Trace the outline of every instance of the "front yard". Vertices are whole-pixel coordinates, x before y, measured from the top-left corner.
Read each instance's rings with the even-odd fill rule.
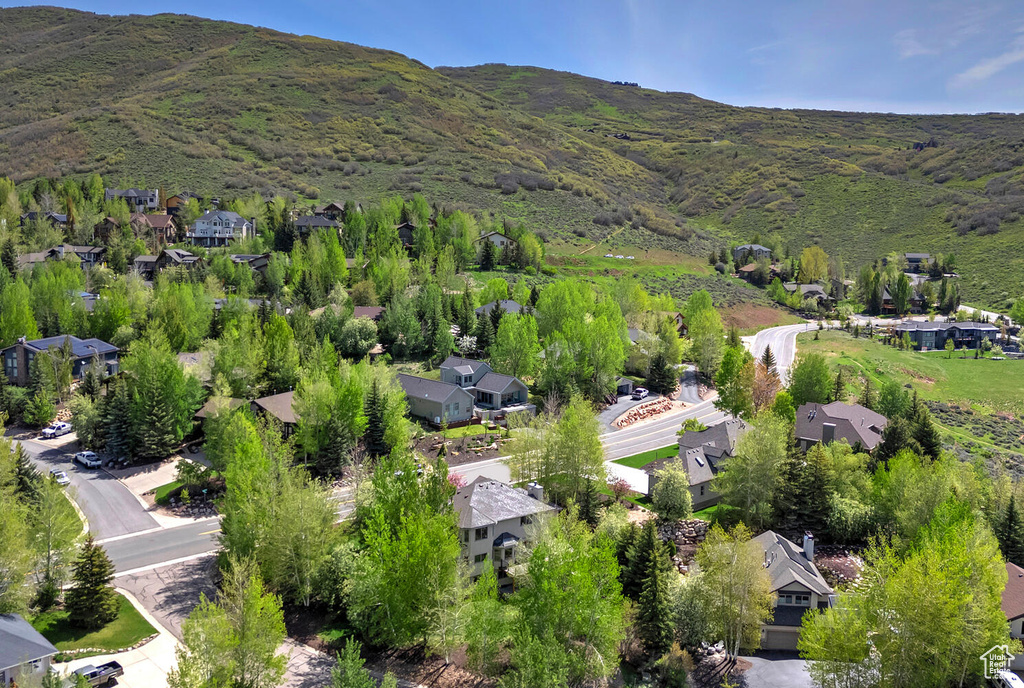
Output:
[[[36,615],[30,619],[32,626],[51,642],[62,652],[87,649],[92,651],[74,654],[77,658],[101,654],[106,654],[130,647],[156,633],[154,628],[135,608],[127,598],[119,594],[120,611],[117,619],[102,628],[95,630],[82,629],[72,625],[68,619],[68,613],[62,609],[54,608]]]

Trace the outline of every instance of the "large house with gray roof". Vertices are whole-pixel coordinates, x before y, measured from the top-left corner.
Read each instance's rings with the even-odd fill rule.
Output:
[[[473,416],[474,398],[473,394],[454,383],[435,380],[399,373],[398,380],[406,395],[410,415],[424,420],[435,425],[463,423],[470,420]]]
[[[0,688],[6,688],[13,685],[37,685],[50,670],[52,658],[58,652],[57,648],[38,632],[24,618],[17,614],[0,614]]]
[[[734,261],[738,262],[745,259],[749,255],[751,259],[755,261],[760,260],[770,260],[772,255],[771,249],[758,244],[745,244],[733,248],[733,255]]]
[[[195,221],[193,226],[186,236],[191,243],[207,247],[227,246],[231,241],[243,239],[252,234],[254,228],[252,224],[236,212],[221,210],[213,210],[207,212]]]
[[[71,335],[59,335],[35,340],[27,340],[23,337],[18,339],[16,343],[0,351],[3,362],[3,369],[10,383],[21,386],[26,386],[30,383],[31,365],[36,355],[50,351],[59,351],[68,345],[72,364],[72,378],[79,381],[94,361],[99,361],[104,367],[104,374],[109,375],[118,373],[118,347],[112,345],[99,339],[93,338],[83,340]]]
[[[471,576],[475,582],[489,558],[497,574],[499,586],[511,584],[510,568],[515,564],[518,546],[527,541],[530,525],[556,511],[555,507],[544,502],[542,487],[532,483],[528,489],[519,488],[481,476],[471,483],[458,489],[453,498],[453,505],[457,516],[462,555],[470,567]]]
[[[694,510],[704,509],[719,502],[719,495],[711,490],[711,483],[728,459],[734,455],[739,438],[749,431],[751,426],[741,419],[730,419],[701,431],[687,430],[679,440],[679,452],[677,457],[652,461],[643,467],[650,477],[649,487],[652,492],[657,480],[656,471],[673,461],[682,461],[689,479],[691,498]]]
[[[126,189],[111,189],[107,188],[104,195],[106,201],[110,201],[116,198],[123,198],[128,206],[129,210],[133,212],[140,212],[144,213],[148,210],[156,210],[159,206],[159,189],[138,189],[134,188]]]
[[[475,309],[475,312],[478,316],[483,315],[490,315],[492,310],[499,307],[503,313],[519,313],[523,311],[524,307],[516,301],[511,299],[506,299],[485,304]]]
[[[440,366],[441,380],[455,384],[473,393],[476,405],[484,409],[495,410],[509,409],[534,411],[534,407],[528,404],[528,387],[516,377],[494,372],[486,362],[454,356],[450,356]]]
[[[886,417],[858,404],[847,404],[839,401],[826,404],[808,403],[798,407],[795,428],[795,436],[802,450],[806,451],[818,443],[829,444],[835,441],[843,440],[853,447],[859,446],[864,451],[871,452],[881,441],[883,432],[888,422]]]
[[[524,412],[535,413],[535,406],[528,402],[528,389],[524,383],[512,376],[495,373],[486,362],[454,356],[449,356],[440,366],[440,381],[402,374],[398,376],[409,403],[410,415],[426,420],[435,425],[445,422],[449,424],[466,422],[473,418],[475,411],[482,418],[499,418],[508,413]]]
[[[908,335],[915,349],[924,350],[940,350],[944,348],[947,340],[952,340],[955,348],[976,349],[981,347],[985,338],[994,343],[1000,335],[1000,329],[990,323],[968,322],[948,322],[908,321],[896,325],[896,332],[898,336]]]
[[[771,591],[775,594],[773,618],[761,628],[761,650],[796,650],[803,617],[809,610],[825,609],[831,605],[833,591],[814,564],[814,539],[810,532],[804,535],[803,548],[772,531],[767,531],[752,539],[764,552],[764,565],[771,580]]]

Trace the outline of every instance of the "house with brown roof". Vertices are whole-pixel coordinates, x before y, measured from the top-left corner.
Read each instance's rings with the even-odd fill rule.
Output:
[[[172,215],[166,214],[155,214],[133,213],[131,219],[134,234],[138,236],[147,232],[152,233],[157,246],[174,243],[176,239],[177,229]]]
[[[184,191],[167,198],[165,203],[168,214],[173,216],[177,216],[185,206],[189,200],[194,199],[201,205],[204,199],[197,194],[188,191]]]
[[[1002,609],[1010,625],[1010,637],[1018,639],[1024,639],[1024,568],[1010,562],[1005,563],[1008,578],[1007,583],[1002,593],[1001,604]]]
[[[282,433],[286,438],[294,431],[298,418],[293,408],[294,398],[294,391],[289,391],[257,399],[251,402],[251,409],[254,414],[259,414],[273,417],[282,424]]]
[[[338,202],[331,202],[319,207],[314,210],[314,215],[324,217],[339,223],[344,217],[344,205]]]
[[[806,451],[818,443],[828,444],[842,440],[855,448],[859,445],[863,451],[870,452],[881,442],[883,432],[888,422],[885,416],[857,404],[847,404],[839,401],[826,404],[808,403],[798,407],[795,428],[795,436],[802,450]]]
[[[103,243],[109,243],[112,236],[113,236],[120,230],[120,223],[113,217],[107,216],[94,226],[94,237],[95,241]]]

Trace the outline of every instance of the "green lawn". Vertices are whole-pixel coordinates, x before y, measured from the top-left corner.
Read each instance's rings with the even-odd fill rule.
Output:
[[[154,490],[154,497],[156,504],[165,505],[169,503],[169,498],[170,494],[182,486],[183,484],[177,481],[173,481],[164,485],[160,486]]]
[[[40,613],[31,619],[31,625],[60,650],[67,651],[85,648],[97,648],[97,652],[85,654],[75,654],[76,658],[94,654],[103,654],[127,648],[157,632],[154,628],[134,607],[124,596],[118,595],[120,610],[118,617],[113,622],[98,630],[81,629],[71,625],[66,610],[54,609]]]
[[[615,463],[635,468],[641,468],[655,460],[674,456],[678,454],[678,445],[674,444],[669,446],[644,452],[614,460]]]

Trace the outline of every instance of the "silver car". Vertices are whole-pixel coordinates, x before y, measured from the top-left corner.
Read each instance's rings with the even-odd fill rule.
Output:
[[[46,439],[50,439],[62,436],[71,432],[72,430],[70,423],[64,422],[57,422],[43,430],[41,434]]]
[[[50,471],[51,478],[52,476],[56,483],[62,486],[66,486],[70,483],[70,479],[65,471],[54,469]]]

